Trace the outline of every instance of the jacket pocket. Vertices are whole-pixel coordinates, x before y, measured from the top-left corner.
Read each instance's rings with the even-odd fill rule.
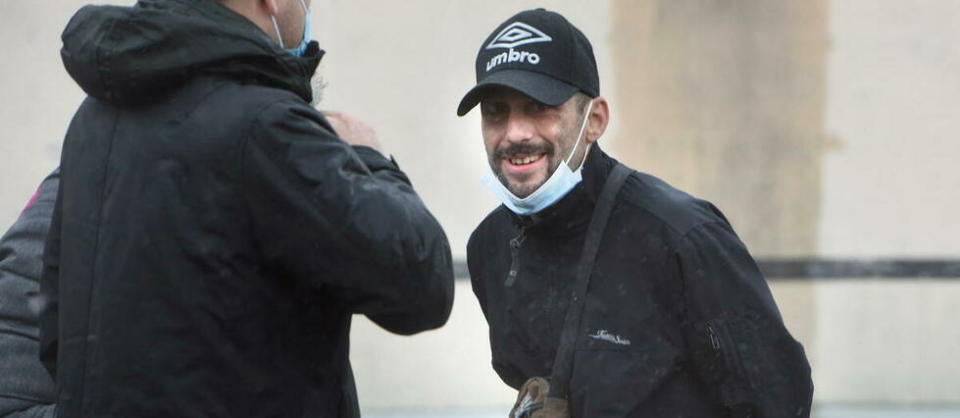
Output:
[[[735,410],[746,408],[750,401],[750,385],[747,375],[741,345],[749,344],[735,337],[739,334],[738,324],[735,320],[727,319],[714,319],[705,322],[705,331],[709,340],[711,357],[709,357],[710,365],[706,368],[711,371],[710,378],[717,386],[721,402],[726,406]]]

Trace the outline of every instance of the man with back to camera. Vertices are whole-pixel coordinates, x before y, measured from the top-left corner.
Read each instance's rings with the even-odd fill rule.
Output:
[[[489,326],[493,368],[505,383],[520,391],[511,417],[806,417],[810,412],[813,385],[803,347],[789,335],[761,272],[720,211],[710,203],[687,195],[651,175],[629,170],[601,150],[597,143],[609,122],[609,103],[600,95],[598,71],[590,42],[578,29],[557,13],[540,9],[521,12],[498,26],[481,46],[476,61],[477,84],[463,97],[457,112],[461,117],[479,103],[483,140],[492,171],[484,182],[503,203],[482,221],[468,242],[468,264],[473,287]]]
[[[354,119],[335,113],[326,118],[311,107],[311,79],[323,53],[309,37],[309,0],[142,0],[134,7],[86,6],[72,18],[64,33],[62,55],[67,71],[89,96],[75,114],[63,145],[61,185],[47,243],[41,285],[41,357],[58,384],[57,417],[358,417],[354,383],[348,359],[351,314],[360,312],[391,332],[409,334],[441,326],[449,316],[453,294],[451,256],[446,236],[397,166],[378,152],[372,130]]]

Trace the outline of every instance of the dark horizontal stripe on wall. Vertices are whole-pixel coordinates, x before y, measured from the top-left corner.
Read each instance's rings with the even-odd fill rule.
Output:
[[[960,260],[928,260],[906,259],[767,259],[758,261],[761,269],[768,278],[785,279],[831,279],[854,278],[947,278],[960,279]]]
[[[764,259],[758,260],[760,268],[768,279],[808,279],[812,280],[829,279],[860,278],[893,279],[920,279],[925,278],[948,279],[960,279],[960,260],[872,259],[811,259]],[[454,271],[457,278],[465,279],[469,277],[466,261],[458,260],[454,262]]]

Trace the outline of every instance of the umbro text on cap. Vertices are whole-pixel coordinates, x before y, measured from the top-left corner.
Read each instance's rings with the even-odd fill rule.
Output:
[[[501,86],[514,89],[546,105],[555,106],[563,104],[579,90],[591,97],[599,97],[599,75],[591,44],[581,31],[559,14],[541,8],[518,13],[500,25],[482,44],[476,59],[476,75],[477,83],[461,100],[457,112],[459,116],[465,115],[482,100],[486,89],[493,86]]]

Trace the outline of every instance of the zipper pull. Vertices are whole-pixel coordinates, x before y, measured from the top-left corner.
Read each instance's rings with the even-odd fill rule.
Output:
[[[512,287],[518,277],[519,261],[519,251],[525,238],[525,227],[521,227],[518,235],[509,241],[511,258],[510,270],[504,284],[507,287]]]
[[[727,372],[737,380],[738,384],[745,385],[749,384],[746,380],[747,376],[743,366],[741,354],[739,352],[735,341],[731,340],[728,328],[719,327],[718,329],[724,333],[725,338],[721,338],[714,327],[707,323],[707,330],[711,340],[711,343],[716,355],[722,358],[727,368]]]
[[[719,338],[713,328],[707,323],[707,328],[713,349],[719,353],[721,347]]]

